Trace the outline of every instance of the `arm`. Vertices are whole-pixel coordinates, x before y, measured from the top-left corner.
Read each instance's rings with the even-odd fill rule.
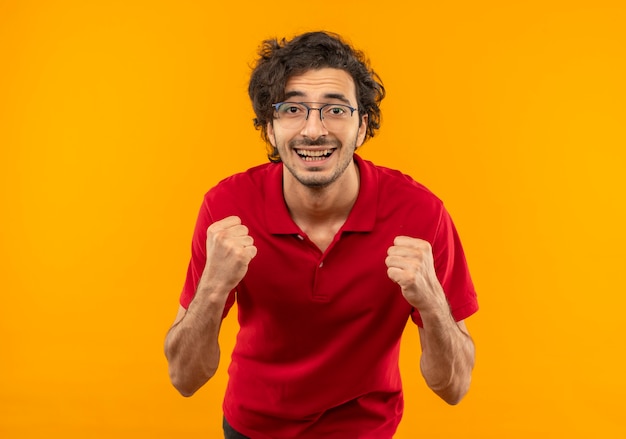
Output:
[[[422,374],[428,386],[440,397],[449,404],[457,404],[462,399],[469,389],[475,356],[474,345],[472,340],[463,321],[456,323],[449,314],[441,320],[427,318],[424,322],[424,328],[419,328],[419,332],[422,351],[420,365]]]
[[[165,344],[165,353],[169,366],[170,379],[175,388],[184,396],[191,396],[213,376],[219,364],[220,354],[218,339],[225,304],[228,296],[246,273],[250,260],[257,254],[252,239],[248,234],[248,230],[237,217],[229,217],[208,226],[206,243],[207,253],[206,263],[194,297],[187,310],[180,306],[175,320],[166,337]]]
[[[421,371],[429,387],[439,396],[449,404],[457,404],[468,391],[475,357],[474,344],[463,322],[455,322],[452,316],[443,290],[437,278],[434,267],[432,249],[429,243],[419,239],[402,236],[395,238],[393,246],[389,249],[386,261],[389,277],[399,285],[406,300],[420,312],[424,327],[419,331],[422,348]]]

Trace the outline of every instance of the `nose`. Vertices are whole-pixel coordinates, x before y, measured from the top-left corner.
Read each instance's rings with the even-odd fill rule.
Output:
[[[324,136],[328,134],[328,132],[323,123],[321,117],[321,110],[316,108],[311,108],[300,133],[303,136],[314,140],[320,137]],[[317,111],[317,114],[314,114],[313,111]]]

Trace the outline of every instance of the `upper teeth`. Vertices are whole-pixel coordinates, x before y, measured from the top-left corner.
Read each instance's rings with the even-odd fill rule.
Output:
[[[297,154],[302,155],[300,156],[320,157],[331,153],[332,152],[331,148],[326,150],[296,150]]]

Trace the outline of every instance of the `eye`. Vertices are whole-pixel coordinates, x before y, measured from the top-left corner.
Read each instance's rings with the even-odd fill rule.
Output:
[[[279,106],[278,111],[279,113],[290,116],[293,115],[298,115],[303,113],[306,112],[306,111],[303,106],[295,103],[291,103],[287,102]]]
[[[345,116],[348,112],[347,108],[341,105],[337,104],[338,105],[330,105],[326,107],[325,106],[324,113],[325,115],[331,117],[341,117]]]

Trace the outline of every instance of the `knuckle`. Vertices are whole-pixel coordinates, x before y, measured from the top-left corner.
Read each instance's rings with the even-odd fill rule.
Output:
[[[425,240],[420,240],[420,248],[425,251],[431,251],[432,248],[431,243]]]

